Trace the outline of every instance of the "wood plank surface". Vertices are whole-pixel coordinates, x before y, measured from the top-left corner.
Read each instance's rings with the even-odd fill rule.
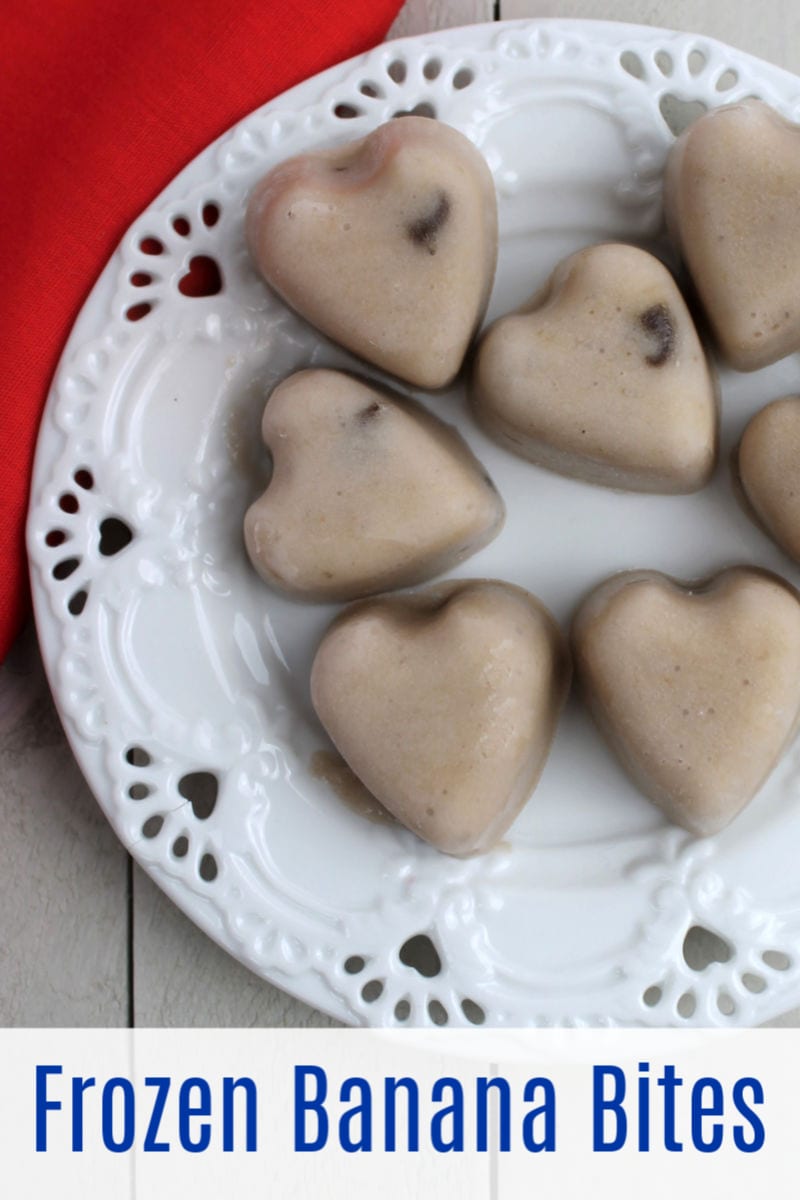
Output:
[[[55,713],[32,628],[28,629],[0,670],[0,876],[3,902],[0,906],[0,1024],[7,1026],[125,1026],[129,1019],[128,938],[128,858],[84,782]]]
[[[800,4],[795,0],[771,0],[767,3],[755,4],[748,0],[500,0],[500,15],[505,19],[544,17],[582,18],[624,21],[706,34],[794,71],[800,71]]]
[[[493,20],[495,6],[492,0],[407,0],[390,29],[387,40],[401,37],[421,34],[433,30],[484,22]]]

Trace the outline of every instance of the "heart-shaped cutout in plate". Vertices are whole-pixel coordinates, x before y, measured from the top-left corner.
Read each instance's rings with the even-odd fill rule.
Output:
[[[178,285],[179,291],[185,296],[193,298],[200,298],[214,296],[221,292],[223,285],[222,276],[216,260],[206,255],[198,255],[192,257],[189,263],[188,270],[180,279]]]

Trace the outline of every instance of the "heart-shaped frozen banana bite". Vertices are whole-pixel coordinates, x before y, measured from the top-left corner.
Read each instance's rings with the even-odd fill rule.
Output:
[[[612,487],[658,492],[690,492],[703,486],[714,468],[717,440],[717,407],[714,381],[689,312],[668,270],[651,254],[629,245],[605,244],[584,249],[560,263],[543,289],[524,308],[493,323],[481,341],[475,359],[472,396],[477,417],[490,433],[513,451],[555,471]]]
[[[764,529],[791,557],[800,563],[800,396],[789,396],[772,402],[759,412],[748,424],[739,445],[737,460],[740,483],[753,513]]]
[[[484,159],[467,138],[449,126],[427,118],[411,117],[390,121],[361,140],[335,149],[302,155],[278,166],[257,185],[249,201],[246,228],[251,252],[265,279],[293,308],[325,334],[373,364],[419,387],[440,388],[455,378],[488,302],[497,257],[497,212],[493,180]]]
[[[349,599],[427,579],[447,569],[482,547],[499,531],[504,519],[504,506],[492,482],[456,431],[410,401],[401,401],[346,374],[314,368],[292,375],[274,390],[265,408],[262,431],[273,458],[273,474],[267,490],[248,510],[244,521],[245,544],[254,566],[266,581],[299,597],[315,600]]]
[[[535,787],[546,758],[568,685],[569,667],[563,639],[555,621],[532,595],[512,585],[490,581],[470,581],[413,595],[369,600],[345,612],[327,631],[314,660],[311,681],[312,700],[320,720],[348,765],[385,808],[421,837],[447,853],[464,855],[488,849],[501,837]]]
[[[668,817],[701,837],[717,832],[735,817],[762,785],[795,732],[800,716],[800,597],[781,578],[753,568],[730,568],[703,585],[683,585],[655,572],[630,572],[611,578],[588,596],[576,616],[572,637],[576,671],[596,720],[625,767],[643,791],[664,810]]]
[[[669,229],[677,243],[725,357],[739,370],[748,371],[763,367],[800,348],[800,126],[791,124],[761,101],[749,100],[712,111],[692,124],[676,142],[669,155],[665,177],[665,207]]]

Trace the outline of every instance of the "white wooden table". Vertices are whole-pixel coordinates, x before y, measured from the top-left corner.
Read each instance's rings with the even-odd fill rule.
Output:
[[[249,973],[199,932],[128,858],[90,795],[73,760],[52,705],[32,631],[25,632],[0,673],[0,1025],[149,1026],[320,1026],[334,1023]],[[800,73],[800,7],[795,0],[771,0],[765,5],[747,0],[500,0],[408,0],[389,35],[395,37],[433,29],[501,18],[552,16],[616,19],[697,31],[715,36]],[[800,1026],[800,1008],[774,1024]]]

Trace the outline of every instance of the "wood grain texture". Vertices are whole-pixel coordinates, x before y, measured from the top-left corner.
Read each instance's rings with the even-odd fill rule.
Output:
[[[387,40],[424,33],[433,30],[484,22],[493,20],[494,0],[407,0],[388,33]]]
[[[579,18],[625,21],[705,34],[800,73],[800,4],[795,0],[771,0],[765,4],[756,5],[750,0],[501,0],[500,14],[503,19],[546,17]]]
[[[0,1024],[7,1026],[125,1026],[128,1022],[128,858],[83,780],[56,716],[31,628],[23,636],[0,671],[0,876],[3,901],[0,911]]]

